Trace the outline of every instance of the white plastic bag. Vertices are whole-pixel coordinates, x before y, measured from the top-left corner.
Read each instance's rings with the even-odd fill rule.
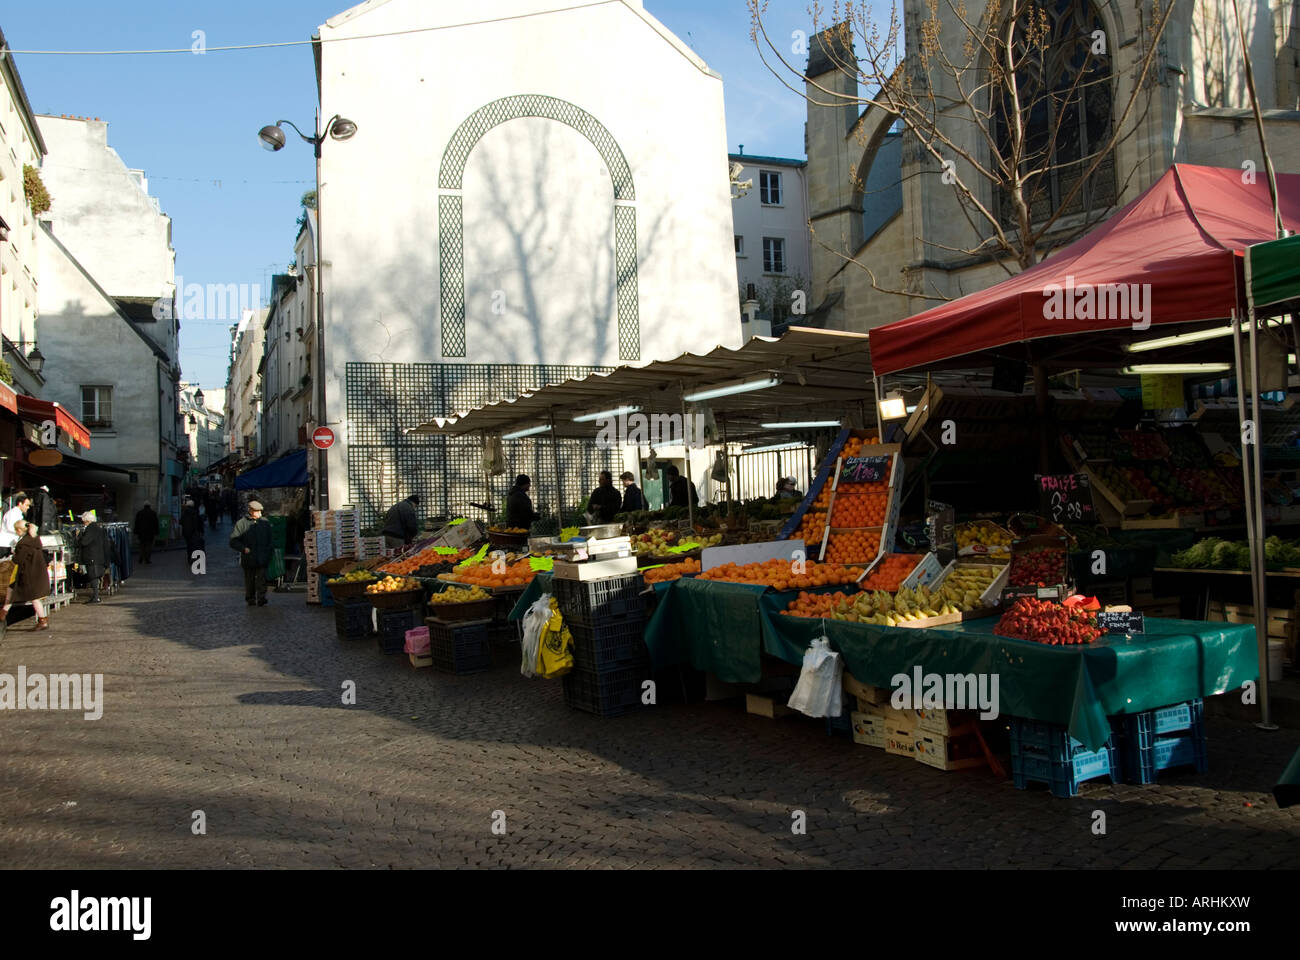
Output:
[[[535,677],[541,634],[553,614],[550,606],[551,594],[542,594],[539,598],[528,610],[522,620],[521,657],[521,674],[527,678]]]
[[[787,705],[811,717],[839,717],[842,710],[841,682],[842,678],[842,664],[839,654],[830,650],[828,638],[821,637],[814,640],[805,653],[800,677]]]

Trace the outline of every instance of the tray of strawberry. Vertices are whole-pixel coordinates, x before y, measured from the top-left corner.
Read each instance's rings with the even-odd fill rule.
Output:
[[[1057,603],[1023,597],[1005,612],[994,629],[996,635],[1052,645],[1068,645],[1092,643],[1103,633],[1096,624],[1095,613],[1081,609],[1070,609]]]

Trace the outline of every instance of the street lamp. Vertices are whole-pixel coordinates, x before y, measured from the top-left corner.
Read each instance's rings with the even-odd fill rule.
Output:
[[[45,359],[37,346],[33,345],[32,351],[28,354],[26,358],[29,365],[35,374],[40,375]]]
[[[273,153],[283,149],[287,141],[283,126],[287,124],[306,142],[312,145],[316,162],[316,221],[315,232],[317,343],[319,361],[317,422],[319,426],[326,426],[324,327],[324,315],[322,234],[321,146],[327,136],[338,141],[347,141],[357,133],[357,123],[335,114],[325,126],[324,131],[308,136],[290,121],[282,120],[259,130],[259,140],[264,148]],[[326,450],[319,450],[318,491],[319,506],[322,511],[328,509],[328,458]]]
[[[194,398],[195,404],[202,409],[204,405],[204,395],[200,387],[195,391]]]

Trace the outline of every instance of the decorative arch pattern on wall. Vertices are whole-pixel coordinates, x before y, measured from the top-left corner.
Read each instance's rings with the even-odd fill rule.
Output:
[[[567,124],[593,144],[609,170],[613,184],[615,255],[620,360],[640,360],[640,345],[635,190],[631,169],[622,151],[608,129],[589,113],[566,101],[544,95],[516,95],[498,99],[478,109],[463,122],[447,144],[439,174],[439,232],[441,355],[447,358],[466,357],[466,321],[462,187],[464,171],[470,155],[479,140],[496,126],[519,118],[543,118]]]

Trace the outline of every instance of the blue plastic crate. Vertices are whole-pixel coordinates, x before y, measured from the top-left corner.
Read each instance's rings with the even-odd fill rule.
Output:
[[[1124,753],[1124,773],[1126,782],[1138,784],[1151,784],[1157,782],[1159,772],[1167,769],[1191,766],[1199,773],[1208,772],[1208,755],[1206,739],[1202,731],[1181,736],[1157,739],[1149,748],[1142,749],[1134,742],[1127,743]]]
[[[552,590],[567,626],[591,628],[616,622],[639,622],[645,620],[645,599],[642,593],[645,587],[643,577],[640,573],[587,581],[573,581],[562,578],[552,578]]]
[[[1104,776],[1110,777],[1112,783],[1118,782],[1120,773],[1117,754],[1113,747],[1105,747],[1098,751],[1079,750],[1069,757],[1054,758],[1044,752],[1019,746],[1013,741],[1011,754],[1013,781],[1016,789],[1027,789],[1029,783],[1045,783],[1054,797],[1071,797],[1077,795],[1081,782]]]
[[[620,621],[605,621],[588,628],[574,623],[569,627],[573,640],[573,650],[575,666],[593,672],[605,672],[639,664],[649,657],[644,638],[645,622],[638,617]]]
[[[839,717],[826,717],[825,720],[826,731],[828,736],[841,736],[852,737],[852,727],[850,711],[847,708]]]
[[[327,583],[327,576],[323,574],[318,574],[319,580],[319,585],[320,605],[323,607],[332,607],[335,602],[331,591]]]
[[[1068,759],[1082,752],[1087,752],[1083,743],[1068,734],[1068,730],[1064,725],[1054,724],[1023,718],[1011,717],[1010,740],[1013,749],[1018,747],[1043,752],[1053,759]],[[1114,749],[1117,745],[1115,737],[1113,733],[1102,749]]]
[[[1164,734],[1182,731],[1204,732],[1204,701],[1198,698],[1187,702],[1133,714],[1120,715],[1110,718],[1114,732],[1125,737],[1136,737],[1143,748],[1149,747],[1155,738]]]

